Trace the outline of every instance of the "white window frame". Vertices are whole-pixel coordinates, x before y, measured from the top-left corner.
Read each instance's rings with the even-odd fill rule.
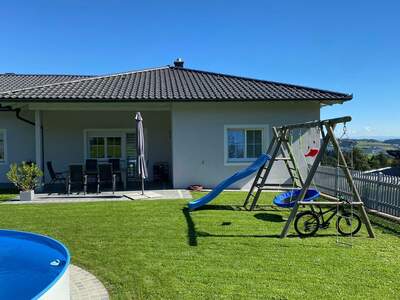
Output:
[[[120,137],[121,139],[121,155],[120,160],[125,160],[126,158],[126,151],[125,153],[126,143],[125,134],[128,132],[134,132],[134,130],[130,129],[85,129],[84,132],[84,156],[85,160],[89,158],[89,138],[92,137],[101,137],[105,138],[105,143],[104,147],[106,152],[107,151],[107,140],[106,142],[107,137]],[[97,158],[97,160],[102,161],[108,161],[109,157],[106,157],[102,158]]]
[[[246,158],[240,159],[230,160],[228,156],[228,130],[231,129],[255,130],[261,130],[261,134],[262,154],[266,148],[266,143],[269,139],[269,125],[265,124],[235,124],[231,125],[224,125],[224,165],[227,166],[244,165],[248,165],[258,158]],[[248,149],[245,147],[245,151]]]
[[[91,136],[91,133],[96,132],[93,136],[100,137],[112,137],[121,136],[121,156],[120,160],[125,162],[126,158],[126,133],[135,133],[137,129],[127,128],[89,128],[83,130],[84,161],[89,158],[88,152],[89,148],[88,141],[89,143],[89,136]],[[146,161],[148,158],[148,153],[147,128],[144,128],[145,144],[145,151]],[[109,158],[99,158],[98,161],[108,161]],[[117,133],[117,135],[114,134]]]
[[[103,157],[89,157],[92,159],[104,160],[112,158],[115,158],[122,159],[123,151],[122,146],[123,148],[123,137],[119,135],[109,135],[105,136],[100,134],[99,135],[95,134],[95,135],[88,137],[88,156],[90,156],[91,149],[90,140],[94,138],[98,139],[102,139],[104,144],[103,145],[103,149],[105,156]],[[108,140],[110,138],[119,138],[120,140],[120,157],[109,157],[108,148],[109,145]],[[96,145],[99,146],[99,144]]]
[[[0,134],[4,135],[3,136],[4,155],[4,159],[2,160],[0,160],[0,165],[3,165],[8,163],[7,146],[7,130],[5,129],[0,129]]]

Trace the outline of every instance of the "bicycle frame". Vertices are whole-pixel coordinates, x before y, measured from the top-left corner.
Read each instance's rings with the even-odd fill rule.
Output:
[[[321,206],[315,206],[316,207],[318,208],[319,212],[315,210],[314,206],[313,205],[312,207],[311,205],[311,210],[317,214],[321,221],[320,226],[323,227],[328,224],[329,224],[330,220],[338,213],[337,208],[338,207],[333,207],[328,209],[324,211],[322,210]],[[334,212],[325,220],[324,216],[330,212]],[[344,211],[344,208],[341,207],[339,208],[340,212]]]

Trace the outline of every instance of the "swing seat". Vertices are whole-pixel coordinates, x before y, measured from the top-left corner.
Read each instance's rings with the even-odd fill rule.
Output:
[[[273,200],[273,202],[276,206],[284,208],[290,208],[294,206],[296,202],[296,200],[301,191],[301,189],[295,189],[283,193],[276,196]],[[320,197],[320,194],[317,190],[313,189],[308,189],[305,196],[303,201],[311,201]]]
[[[308,157],[314,157],[319,153],[319,149],[317,148],[310,148],[308,152],[303,156]]]

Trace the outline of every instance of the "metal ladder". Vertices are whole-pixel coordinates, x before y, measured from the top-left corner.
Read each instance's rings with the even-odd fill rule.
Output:
[[[265,184],[268,177],[271,171],[274,161],[284,161],[285,164],[293,183],[297,187],[301,187],[303,184],[303,180],[296,163],[290,144],[288,143],[287,132],[286,130],[281,131],[277,131],[276,128],[273,128],[273,138],[267,150],[267,154],[271,156],[271,159],[264,164],[258,171],[243,205],[243,207],[247,209],[248,204],[251,200],[251,204],[249,210],[253,210],[255,207],[258,201],[262,191],[267,189]],[[281,154],[283,156],[278,156]]]

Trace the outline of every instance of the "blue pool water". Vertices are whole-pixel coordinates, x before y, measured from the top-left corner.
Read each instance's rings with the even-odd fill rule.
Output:
[[[59,242],[46,236],[23,232],[7,230],[0,230],[0,299],[36,299],[48,290],[61,277],[68,267],[70,260],[70,256],[66,247]]]

